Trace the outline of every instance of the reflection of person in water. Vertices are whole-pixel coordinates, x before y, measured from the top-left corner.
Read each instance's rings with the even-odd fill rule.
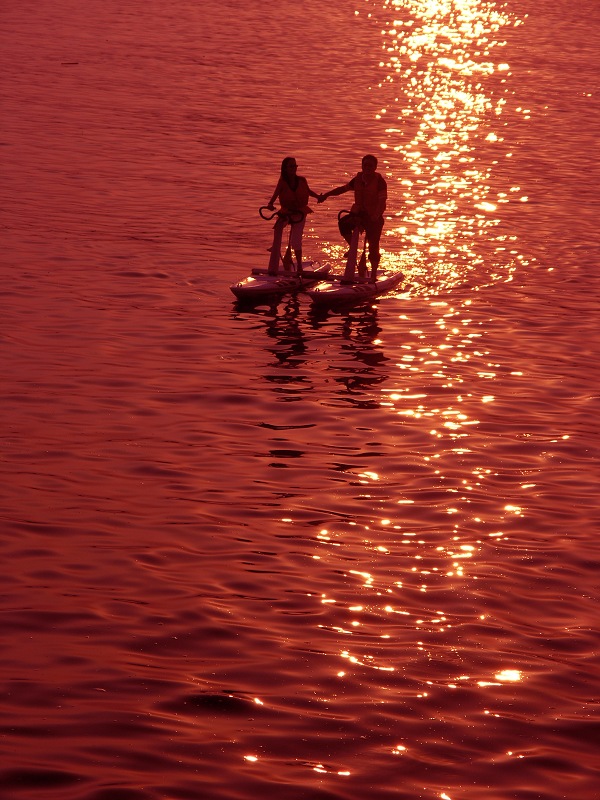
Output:
[[[346,241],[350,244],[353,232],[356,227],[364,231],[369,250],[369,259],[371,266],[371,278],[375,279],[380,259],[379,243],[384,223],[384,214],[387,198],[387,183],[381,174],[376,171],[378,161],[374,155],[365,155],[362,160],[362,170],[347,183],[322,194],[317,202],[322,203],[329,197],[340,195],[353,189],[355,200],[350,213],[339,220],[340,232]]]
[[[298,272],[302,272],[302,237],[307,214],[313,213],[308,204],[309,196],[318,199],[319,195],[311,190],[305,177],[297,176],[297,163],[293,157],[285,157],[281,165],[281,174],[267,208],[274,210],[274,200],[278,199],[281,207],[279,211],[280,216],[274,226],[284,227],[287,222],[286,215],[292,215],[291,221],[290,246],[294,251],[296,257]],[[284,266],[289,267],[289,263],[284,262]],[[292,259],[288,252],[287,257]]]
[[[306,382],[306,376],[303,371],[301,375],[296,369],[306,361],[304,355],[307,351],[305,336],[299,321],[300,304],[297,296],[291,295],[280,313],[279,309],[267,325],[265,330],[269,338],[275,340],[275,346],[267,348],[280,366],[286,366],[294,368],[285,374],[280,372],[276,375],[267,375],[266,379],[270,382],[284,385]]]

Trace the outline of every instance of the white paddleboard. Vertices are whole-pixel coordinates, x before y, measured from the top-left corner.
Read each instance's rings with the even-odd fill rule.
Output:
[[[400,284],[403,278],[403,273],[380,273],[375,282],[358,279],[351,281],[346,281],[340,277],[322,281],[307,289],[307,293],[315,306],[355,305],[373,299],[390,291]]]
[[[325,279],[329,273],[331,268],[329,264],[308,266],[302,270],[302,276],[294,271],[281,271],[274,275],[269,274],[267,269],[253,269],[251,275],[230,286],[232,292],[239,300],[256,300],[283,295],[288,293],[302,290]]]

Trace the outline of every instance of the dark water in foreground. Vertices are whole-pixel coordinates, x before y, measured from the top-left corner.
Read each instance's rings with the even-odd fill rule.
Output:
[[[375,2],[259,5],[235,3],[43,2],[2,11],[2,361],[0,717],[0,800],[253,800],[270,796],[279,800],[596,800],[600,794],[598,658],[598,241],[597,237],[598,11],[596,3]],[[347,313],[316,315],[304,295],[253,309],[237,308],[228,286],[266,258],[270,229],[255,213],[272,192],[281,158],[292,153],[316,190],[325,190],[346,180],[367,150],[376,152],[390,188],[383,263],[407,274],[401,293]],[[332,200],[315,212],[305,238],[308,255],[340,263],[335,217],[344,199]]]

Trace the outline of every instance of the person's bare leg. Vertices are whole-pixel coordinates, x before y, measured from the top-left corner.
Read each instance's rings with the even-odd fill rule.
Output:
[[[296,258],[298,275],[301,277],[302,275],[302,251],[303,250],[299,249],[294,250]]]
[[[367,233],[367,237],[369,252],[369,261],[371,265],[371,282],[375,282],[380,259],[380,251],[379,247],[380,239],[383,227],[383,223],[380,224],[376,223],[371,227]]]
[[[268,268],[268,273],[273,275],[278,273],[279,263],[281,256],[281,246],[283,230],[286,222],[278,218],[274,226],[274,234]]]
[[[348,254],[346,266],[343,277],[343,282],[348,283],[352,283],[355,278],[355,271],[357,262],[360,233],[358,226],[356,226],[353,231],[350,248]]]

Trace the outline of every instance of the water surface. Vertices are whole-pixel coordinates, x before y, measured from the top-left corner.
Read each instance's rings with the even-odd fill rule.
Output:
[[[600,782],[596,740],[598,724],[598,272],[596,139],[598,127],[598,10],[595,3],[444,1],[245,4],[237,2],[44,2],[4,10],[2,50],[2,297],[3,419],[0,503],[2,572],[0,798],[59,800],[365,800],[595,800]],[[343,313],[316,314],[305,295],[254,308],[237,307],[228,286],[267,260],[271,229],[256,213],[271,195],[282,158],[290,153],[318,192],[347,181],[366,152],[376,152],[390,192],[382,266],[404,270],[405,286],[376,304]],[[332,198],[309,219],[305,250],[314,259],[342,263],[335,218],[347,198]]]

